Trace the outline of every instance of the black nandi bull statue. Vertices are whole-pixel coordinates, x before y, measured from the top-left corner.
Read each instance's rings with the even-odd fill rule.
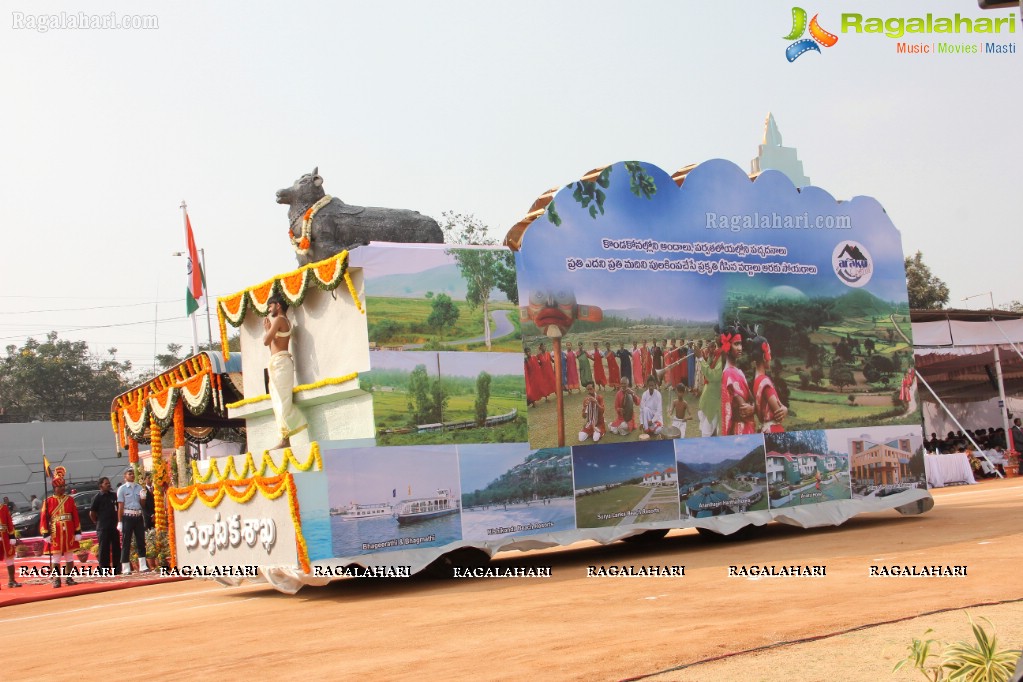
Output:
[[[312,173],[303,175],[289,188],[279,190],[276,194],[277,203],[289,205],[290,235],[300,265],[320,261],[347,249],[373,241],[424,243],[443,243],[443,234],[436,221],[415,211],[400,209],[354,206],[325,194],[322,178],[315,167]]]

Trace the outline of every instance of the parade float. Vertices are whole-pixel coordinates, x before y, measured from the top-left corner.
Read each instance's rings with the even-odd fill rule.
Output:
[[[300,266],[217,301],[222,348],[232,328],[240,334],[241,351],[199,356],[114,400],[111,424],[130,453],[150,442],[174,567],[237,580],[236,566],[253,566],[278,589],[289,592],[367,570],[399,576],[442,564],[479,563],[499,552],[657,536],[682,527],[725,535],[774,521],[806,527],[840,524],[858,513],[888,509],[918,515],[934,505],[925,487],[903,256],[899,234],[878,202],[864,196],[841,202],[815,186],[797,188],[779,171],[750,176],[728,161],[712,160],[670,175],[650,163],[625,162],[602,168],[539,198],[498,248],[438,244],[432,227],[407,214],[405,232],[345,227],[365,210],[329,199],[315,170],[277,198],[291,205],[291,241]],[[282,435],[272,405],[264,327],[272,295],[286,300],[295,370],[293,397],[307,424],[283,449],[272,449]],[[182,452],[191,422],[245,424],[247,454],[184,464]],[[159,443],[167,428],[173,428],[178,480],[170,481],[170,458]],[[416,243],[374,241],[374,234],[387,234]],[[302,183],[321,190],[302,201]]]

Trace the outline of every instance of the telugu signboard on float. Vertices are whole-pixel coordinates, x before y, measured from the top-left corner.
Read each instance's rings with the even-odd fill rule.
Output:
[[[647,532],[692,526],[723,534],[776,520],[803,526],[836,525],[860,512],[887,509],[920,514],[933,506],[924,484],[921,421],[916,399],[905,275],[899,234],[877,201],[863,197],[841,202],[814,186],[797,190],[783,174],[767,170],[753,180],[732,163],[715,159],[673,177],[649,163],[625,162],[609,166],[542,198],[505,240],[510,248],[372,243],[340,257],[321,284],[314,312],[292,305],[297,355],[309,363],[298,372],[311,383],[295,387],[295,403],[309,415],[309,442],[294,440],[292,449],[214,463],[189,487],[171,490],[178,562],[252,562],[279,588],[289,591],[344,575],[345,567],[405,566],[414,573],[446,554],[471,548],[479,553],[558,546],[584,539],[610,542]],[[324,338],[303,339],[331,302],[371,348],[349,361]],[[226,318],[242,333],[242,355],[262,353],[259,323],[233,302]],[[259,395],[227,406],[233,415],[267,422],[273,416]],[[264,315],[271,285],[242,292],[255,300],[248,313]],[[315,377],[315,362],[341,377]],[[284,286],[298,275],[290,273],[274,278]],[[336,408],[347,400],[359,409]]]

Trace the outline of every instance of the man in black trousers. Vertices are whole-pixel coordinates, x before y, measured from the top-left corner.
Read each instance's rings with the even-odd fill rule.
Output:
[[[106,569],[116,575],[121,573],[120,557],[121,553],[120,535],[117,528],[118,518],[118,507],[116,494],[111,490],[111,483],[108,477],[101,477],[100,482],[100,493],[94,498],[89,513],[92,520],[96,525],[98,544],[98,550],[97,554],[100,570]]]

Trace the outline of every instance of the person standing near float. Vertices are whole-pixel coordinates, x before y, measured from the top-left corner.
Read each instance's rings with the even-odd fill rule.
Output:
[[[126,575],[131,573],[130,557],[132,540],[134,537],[139,564],[140,571],[147,571],[144,521],[142,497],[145,493],[145,489],[135,482],[135,472],[134,468],[128,468],[124,474],[124,483],[117,489],[117,529],[122,532],[121,562],[122,566],[121,572]]]
[[[723,363],[720,359],[716,343],[711,340],[702,351],[699,367],[703,378],[703,382],[697,413],[700,424],[701,436],[707,437],[716,435],[720,425],[721,405],[721,396]]]
[[[750,352],[756,368],[753,389],[755,400],[756,415],[761,424],[761,433],[779,433],[785,430],[781,423],[787,415],[788,411],[787,407],[782,404],[777,391],[767,372],[771,362],[771,352],[769,344],[766,338],[758,334],[750,342],[752,347]]]
[[[742,336],[734,327],[726,327],[720,334],[720,339],[722,356],[725,360],[725,366],[722,372],[721,403],[721,435],[743,435],[755,433],[754,408],[752,397],[746,377],[736,364],[742,353]]]
[[[121,553],[121,544],[120,537],[117,527],[117,496],[111,489],[111,483],[108,477],[100,477],[100,492],[93,500],[89,513],[91,519],[96,526],[98,545],[97,553],[99,568],[115,575],[120,574],[119,560]]]
[[[79,515],[73,499],[65,494],[66,488],[65,480],[66,470],[62,467],[56,467],[52,484],[54,492],[42,505],[40,520],[40,531],[46,541],[50,544],[51,554],[56,560],[56,574],[53,578],[53,588],[61,587],[61,574],[60,564],[62,558],[65,562],[67,573],[66,584],[69,586],[77,584],[72,575],[74,568],[74,551],[78,549],[81,538],[81,529]]]
[[[9,508],[5,505],[0,505],[0,557],[5,563],[9,579],[8,584],[9,588],[21,587],[21,584],[16,581],[15,576],[15,568],[14,564],[15,556],[15,549],[17,541],[13,534],[14,532],[14,526],[11,514]]]
[[[281,296],[275,294],[268,299],[268,315],[263,321],[264,330],[263,343],[269,347],[271,354],[268,367],[269,379],[269,391],[273,409],[281,436],[281,441],[270,449],[278,449],[290,447],[290,437],[306,429],[307,425],[304,417],[293,403],[293,391],[295,383],[295,362],[289,350],[290,339],[293,329],[287,318],[287,305]]]

